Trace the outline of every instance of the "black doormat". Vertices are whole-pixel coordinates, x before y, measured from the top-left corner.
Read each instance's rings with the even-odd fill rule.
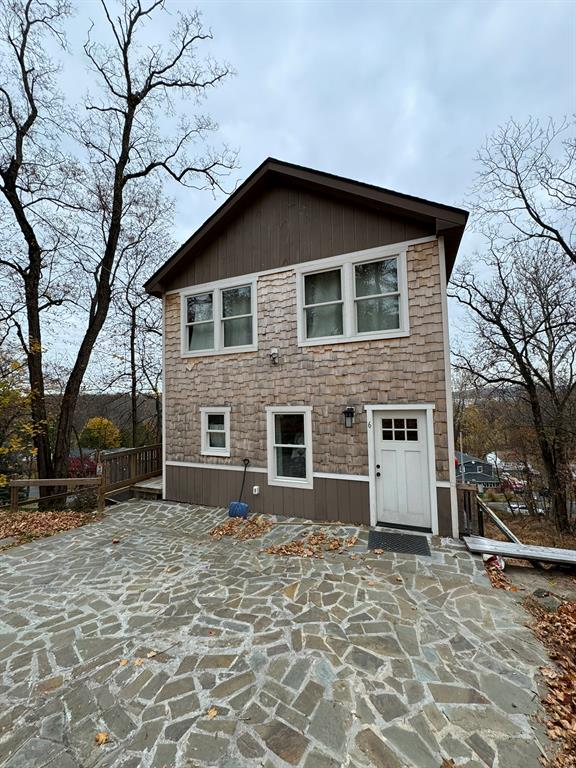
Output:
[[[430,556],[431,555],[427,538],[423,536],[407,534],[394,533],[383,531],[370,530],[368,538],[368,549],[382,549],[390,552]]]

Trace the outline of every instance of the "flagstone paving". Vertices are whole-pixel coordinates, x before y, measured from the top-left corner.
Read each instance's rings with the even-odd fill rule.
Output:
[[[225,511],[159,502],[137,501],[113,507],[101,522],[0,553],[0,765],[7,768],[79,768],[113,766],[125,768],[190,768],[214,765],[230,768],[253,766],[440,768],[444,757],[469,768],[536,768],[547,743],[538,720],[538,667],[547,662],[544,650],[525,625],[526,617],[517,595],[491,589],[481,565],[456,543],[435,541],[431,557],[365,553],[367,530],[361,530],[356,557],[328,552],[323,560],[276,557],[261,553],[262,543],[282,542],[312,529],[277,525],[259,541],[212,540],[207,532],[225,517]],[[96,733],[108,732],[110,741],[98,747]],[[347,525],[329,533],[350,535],[357,530]]]

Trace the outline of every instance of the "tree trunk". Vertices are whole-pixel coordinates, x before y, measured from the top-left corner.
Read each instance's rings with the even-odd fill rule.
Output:
[[[93,348],[106,320],[111,301],[111,277],[122,226],[124,173],[130,153],[130,140],[134,116],[134,105],[126,113],[123,129],[121,153],[115,168],[110,222],[105,250],[100,266],[96,292],[93,298],[88,325],[65,389],[60,410],[53,459],[54,473],[66,472],[72,428],[72,422],[77,404],[80,390]]]
[[[157,390],[155,393],[156,417],[156,432],[157,442],[160,443],[162,442],[162,395]]]
[[[30,409],[33,434],[33,444],[36,454],[37,476],[42,479],[53,477],[53,468],[48,431],[48,423],[46,407],[40,315],[39,289],[42,266],[42,251],[27,217],[22,203],[17,194],[17,183],[18,163],[13,158],[8,173],[2,175],[4,186],[3,193],[12,209],[26,243],[28,251],[28,269],[20,271],[24,283],[28,337],[27,340],[18,328],[20,342],[26,354],[30,391]],[[40,488],[40,496],[49,495],[53,490],[49,488]]]
[[[38,301],[39,267],[41,256],[39,252],[30,255],[30,264],[34,266],[30,270],[26,278],[25,285],[28,333],[28,338],[26,346],[27,363],[30,388],[30,406],[33,435],[33,443],[36,454],[36,461],[38,477],[42,479],[53,477],[53,469],[48,430],[48,423],[46,407],[43,367],[43,353],[41,339],[40,314]],[[40,487],[40,496],[49,496],[52,489]]]
[[[136,447],[137,443],[137,428],[138,424],[137,413],[137,374],[136,351],[136,308],[131,306],[130,323],[130,365],[131,387],[131,427],[132,447]]]
[[[556,528],[559,532],[567,532],[570,528],[568,513],[568,504],[566,484],[561,481],[561,473],[556,468],[548,472],[548,476],[550,495],[552,517]]]
[[[563,469],[558,461],[546,430],[545,424],[536,388],[532,382],[527,382],[527,389],[538,443],[544,467],[546,472],[550,497],[552,517],[557,530],[563,532],[569,530],[569,520],[568,516],[566,478]],[[555,434],[558,436],[558,429]]]

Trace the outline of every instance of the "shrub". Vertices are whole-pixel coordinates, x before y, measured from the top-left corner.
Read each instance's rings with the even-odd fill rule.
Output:
[[[97,506],[97,495],[95,490],[91,489],[81,489],[81,488],[74,492],[74,496],[70,507],[74,512],[86,513],[95,511]]]
[[[81,460],[80,457],[70,457],[68,460],[68,477],[90,477],[96,475],[96,463],[90,458],[85,457]]]

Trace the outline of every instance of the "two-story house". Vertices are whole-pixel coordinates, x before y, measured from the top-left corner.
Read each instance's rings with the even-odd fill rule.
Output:
[[[419,529],[447,535],[458,535],[446,288],[467,218],[466,211],[268,158],[149,280],[145,290],[163,300],[164,332],[164,495],[165,499],[222,507],[238,497],[243,459],[250,459],[245,498],[253,511],[315,519]]]
[[[457,480],[465,484],[472,484],[482,486],[489,488],[496,487],[500,484],[500,480],[491,463],[481,458],[473,456],[469,454],[455,451],[456,465],[456,472]]]

